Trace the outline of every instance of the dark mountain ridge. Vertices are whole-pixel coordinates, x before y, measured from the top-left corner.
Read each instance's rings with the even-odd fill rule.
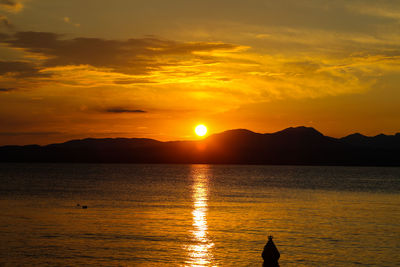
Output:
[[[139,138],[108,138],[100,139],[90,138],[43,146],[34,145],[24,146],[6,146],[0,147],[0,162],[71,162],[114,163],[195,163],[230,164],[273,164],[296,165],[351,165],[374,166],[400,166],[400,134],[392,135],[378,135],[374,137],[368,137],[357,133],[341,138],[334,138],[325,136],[313,128],[301,126],[288,128],[274,133],[262,134],[243,129],[231,130],[212,135],[202,140],[194,141],[175,141],[163,142],[151,139]]]
[[[394,135],[388,135],[380,134],[376,136],[372,137],[365,136],[359,133],[355,133],[339,139],[346,143],[353,145],[364,147],[382,148],[393,149],[393,148],[400,149],[400,133],[398,133]]]

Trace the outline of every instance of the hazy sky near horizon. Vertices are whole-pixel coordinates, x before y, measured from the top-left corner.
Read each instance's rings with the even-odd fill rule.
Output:
[[[338,137],[357,132],[367,135],[400,133],[400,6],[398,0],[283,0],[279,1],[253,0],[243,1],[229,0],[145,0],[78,0],[59,1],[49,0],[0,0],[0,145],[62,142],[73,138],[96,137],[144,137],[162,140],[195,139],[193,128],[198,123],[206,123],[211,133],[237,128],[245,128],[258,132],[274,132],[287,127],[303,125],[313,127],[327,135]]]

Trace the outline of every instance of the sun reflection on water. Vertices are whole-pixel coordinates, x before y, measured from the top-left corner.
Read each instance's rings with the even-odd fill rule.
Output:
[[[191,177],[193,181],[192,190],[193,206],[192,217],[193,221],[192,240],[192,245],[187,246],[188,258],[186,262],[187,266],[208,266],[212,265],[212,254],[210,250],[214,245],[208,236],[207,214],[208,206],[208,166],[193,166]]]

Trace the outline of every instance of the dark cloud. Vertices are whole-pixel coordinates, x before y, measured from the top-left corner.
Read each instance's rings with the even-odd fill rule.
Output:
[[[30,77],[45,76],[45,75],[39,72],[39,68],[32,63],[28,62],[20,61],[0,61],[0,75],[9,74],[16,75],[14,76],[22,78],[25,77]]]
[[[0,42],[3,42],[9,39],[11,37],[7,34],[3,33],[0,32]]]
[[[106,112],[111,113],[147,113],[147,111],[136,109],[130,109],[119,107],[112,107],[114,108],[109,108],[105,110]]]
[[[0,88],[0,92],[7,92],[15,90],[15,88]]]
[[[121,85],[128,84],[136,84],[151,83],[155,83],[155,82],[148,79],[119,79],[114,81],[115,84],[123,84]]]
[[[310,73],[318,71],[321,67],[317,62],[309,61],[295,61],[293,62],[288,62],[283,64],[284,69],[291,70],[289,71],[293,71],[296,73]]]
[[[153,70],[158,69],[163,66],[176,65],[180,64],[180,58],[168,59],[168,56],[183,56],[197,57],[201,61],[201,57],[196,55],[196,52],[204,52],[218,50],[232,50],[238,47],[236,45],[221,43],[209,43],[205,42],[189,43],[184,43],[153,38],[129,39],[124,41],[95,38],[86,38],[62,39],[62,35],[48,32],[19,32],[14,35],[6,39],[2,38],[4,43],[11,47],[24,49],[29,52],[39,54],[48,58],[42,64],[47,67],[71,65],[90,65],[96,67],[110,68],[117,72],[128,74],[145,74]]]
[[[22,4],[20,2],[12,0],[0,0],[0,7],[3,7],[7,9],[15,11],[19,11],[22,7]]]
[[[0,0],[0,5],[8,6],[12,7],[17,6],[17,2],[16,1],[8,0]]]

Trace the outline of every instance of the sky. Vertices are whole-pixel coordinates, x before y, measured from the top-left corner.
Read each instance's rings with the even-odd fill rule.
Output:
[[[301,125],[313,127],[328,136],[341,137],[357,132],[370,136],[400,132],[400,6],[398,0],[279,0],[211,0],[84,0],[0,0],[0,145],[46,144],[89,137],[140,137],[161,140],[191,140],[196,138],[193,129],[199,123],[206,124],[210,134],[232,129],[244,128],[263,134]]]

